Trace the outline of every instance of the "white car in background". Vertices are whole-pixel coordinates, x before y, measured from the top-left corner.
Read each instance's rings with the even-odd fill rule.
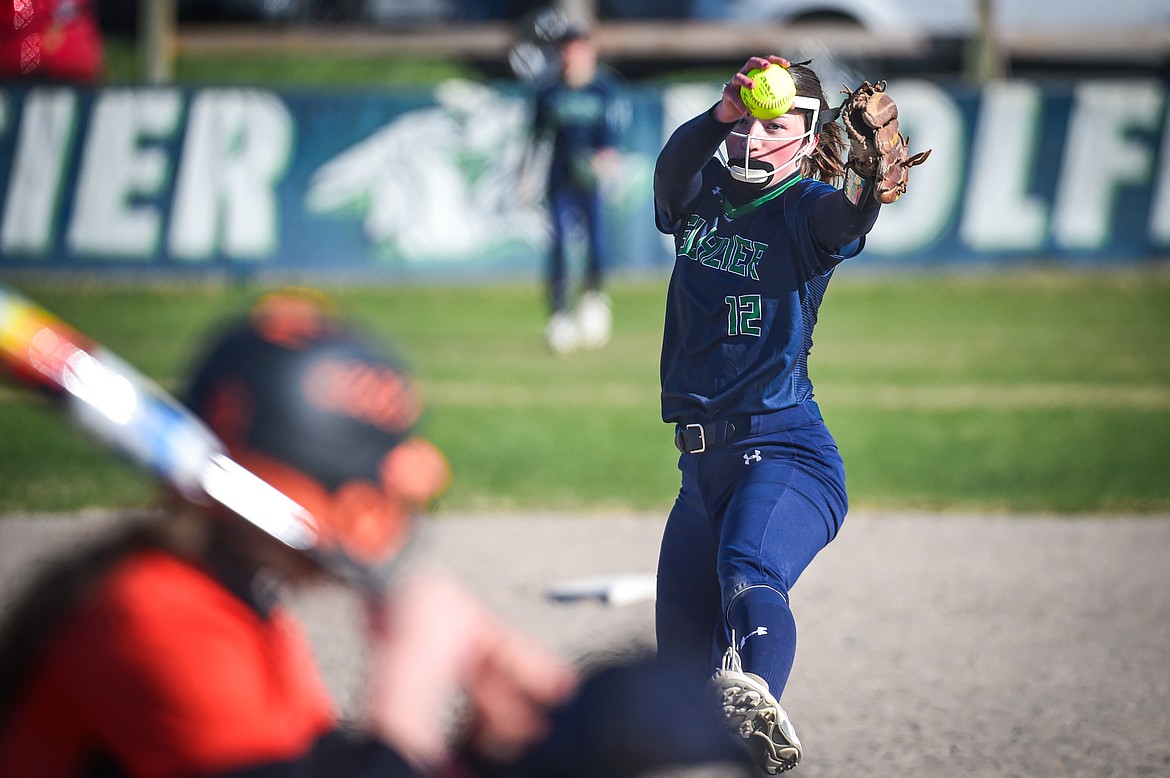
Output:
[[[875,33],[918,33],[934,37],[969,37],[978,30],[978,0],[694,0],[691,13],[694,19],[795,24],[832,24],[856,26]],[[995,25],[998,31],[1038,32],[1079,29],[1139,28],[1170,25],[1170,3],[1165,0],[991,0]]]
[[[999,60],[1016,72],[1067,74],[1077,71],[1170,73],[1170,0],[990,0],[991,24]],[[903,62],[912,69],[949,73],[972,66],[977,55],[966,44],[980,37],[980,0],[693,0],[692,20],[777,24],[852,36],[852,45],[872,43],[870,52],[853,51],[857,56],[874,55],[892,65]],[[803,36],[791,49],[794,55],[832,61],[843,47],[827,40]]]

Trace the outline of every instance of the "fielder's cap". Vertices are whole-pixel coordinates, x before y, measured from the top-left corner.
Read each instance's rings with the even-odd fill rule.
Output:
[[[586,25],[576,22],[569,22],[558,35],[555,42],[561,46],[572,41],[589,39],[591,35],[590,29]]]
[[[412,433],[423,409],[420,388],[394,352],[347,325],[326,297],[307,291],[277,293],[263,298],[247,316],[226,325],[194,369],[186,401],[223,441],[232,458],[309,510],[320,525],[322,543],[334,546],[363,562],[378,562],[396,552],[408,533],[408,520],[414,509],[443,489],[448,480],[447,464],[436,448]]]

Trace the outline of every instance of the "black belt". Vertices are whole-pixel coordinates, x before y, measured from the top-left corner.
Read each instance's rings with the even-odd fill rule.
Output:
[[[726,444],[747,435],[750,429],[750,417],[739,417],[707,423],[677,423],[675,433],[675,444],[681,453],[702,453],[710,447]]]
[[[809,399],[792,407],[755,416],[734,416],[708,423],[695,423],[677,422],[675,432],[675,446],[683,453],[695,454],[754,435],[781,431],[821,421],[821,413],[815,401]]]

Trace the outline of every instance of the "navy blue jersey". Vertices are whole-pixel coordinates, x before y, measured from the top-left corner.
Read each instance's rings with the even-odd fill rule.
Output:
[[[675,236],[676,259],[668,294],[661,361],[662,417],[665,422],[711,421],[735,415],[759,415],[798,405],[813,394],[807,364],[819,307],[835,265],[861,249],[861,240],[844,246],[840,255],[822,247],[813,234],[813,206],[824,197],[841,197],[838,189],[819,181],[794,176],[738,209],[725,202],[724,193],[735,184],[725,166],[713,158],[703,166],[698,194],[682,213],[668,217],[659,205],[658,228]]]
[[[612,79],[600,72],[589,84],[578,89],[557,81],[543,88],[537,95],[533,123],[534,134],[539,137],[551,136],[553,145],[552,158],[549,171],[550,187],[571,183],[588,187],[595,183],[591,171],[592,157],[598,150],[616,146],[624,121],[625,112],[617,85]]]

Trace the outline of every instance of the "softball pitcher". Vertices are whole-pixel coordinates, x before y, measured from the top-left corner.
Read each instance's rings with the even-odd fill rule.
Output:
[[[798,765],[803,747],[779,701],[794,661],[797,633],[788,593],[805,567],[838,533],[848,508],[843,461],[814,399],[807,363],[819,307],[836,264],[859,254],[883,204],[893,202],[905,191],[908,169],[926,159],[925,153],[910,157],[885,85],[862,84],[840,108],[831,110],[813,69],[775,57],[751,57],[725,86],[718,104],[676,129],[657,159],[654,188],[657,227],[675,238],[676,260],[668,291],[661,362],[662,419],[674,425],[682,486],[666,524],[660,552],[656,625],[659,657],[694,674],[710,674],[730,726],[746,740],[764,771],[773,775]],[[771,62],[788,68],[798,90],[792,109],[775,119],[759,120],[744,105],[739,89],[754,85],[748,73]],[[850,140],[847,165],[842,163],[848,143],[836,120],[842,113]]]

